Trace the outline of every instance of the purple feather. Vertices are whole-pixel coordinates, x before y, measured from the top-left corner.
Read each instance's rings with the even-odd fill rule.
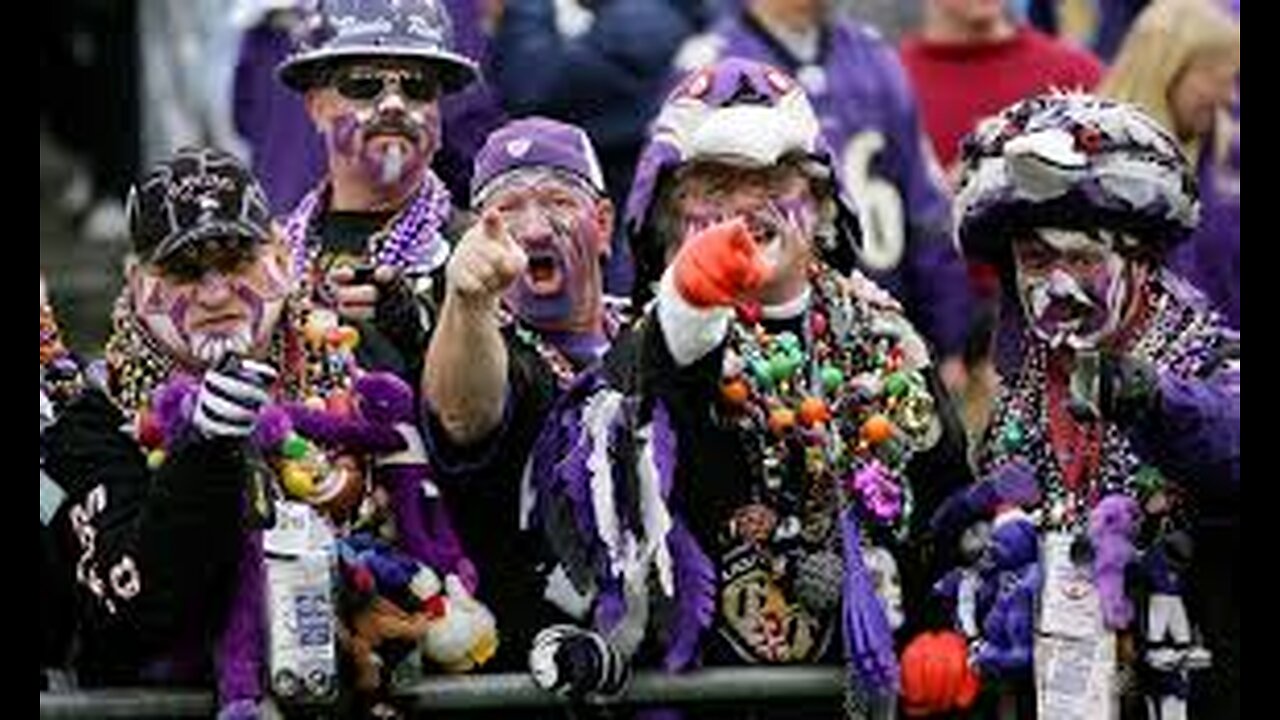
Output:
[[[673,518],[673,524],[668,534],[667,543],[672,559],[675,583],[676,603],[672,625],[668,633],[663,665],[668,672],[686,669],[696,657],[701,633],[711,625],[715,610],[717,576],[713,564],[699,546],[694,536],[678,518]]]
[[[285,440],[293,431],[293,426],[288,414],[284,409],[277,405],[270,405],[262,410],[257,420],[253,433],[254,443],[262,450],[268,453],[279,449]]]
[[[188,431],[194,411],[195,401],[199,386],[195,380],[188,375],[177,374],[157,390],[153,396],[153,406],[156,419],[162,429],[165,445],[171,447]]]
[[[222,707],[240,700],[258,700],[263,694],[261,679],[263,674],[265,643],[265,609],[262,604],[265,593],[265,563],[260,530],[243,535],[242,549],[237,578],[227,621],[217,641],[215,651],[219,702]]]
[[[882,605],[863,563],[858,522],[854,510],[850,508],[842,513],[841,522],[844,562],[845,566],[843,592],[843,638],[854,683],[872,695],[893,695],[897,693],[899,682],[899,667],[895,653],[893,636]]]
[[[555,419],[539,437],[533,449],[532,476],[544,517],[549,511],[546,502],[568,502],[578,537],[594,543],[597,534],[591,497],[588,462],[592,448],[585,440],[580,406],[564,405],[554,413]]]
[[[673,486],[675,467],[677,460],[677,439],[671,423],[670,416],[663,402],[659,399],[653,406],[651,424],[653,455],[659,481],[660,491],[663,499],[667,499]]]
[[[625,615],[626,605],[620,578],[607,578],[600,587],[595,609],[594,624],[595,628],[606,635],[616,628]]]

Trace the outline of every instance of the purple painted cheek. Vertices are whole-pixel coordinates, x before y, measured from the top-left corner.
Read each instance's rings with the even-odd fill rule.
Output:
[[[234,291],[236,295],[246,305],[250,313],[250,326],[253,334],[256,338],[262,329],[261,325],[263,321],[265,300],[254,289],[243,283],[238,283]]]
[[[353,157],[358,151],[358,138],[361,124],[353,114],[345,114],[336,118],[333,123],[330,135],[330,143],[333,150],[344,157]]]
[[[178,297],[171,304],[169,310],[168,315],[173,327],[180,339],[184,342],[189,343],[190,339],[188,332],[185,325],[185,319],[189,306],[189,299],[186,297]]]

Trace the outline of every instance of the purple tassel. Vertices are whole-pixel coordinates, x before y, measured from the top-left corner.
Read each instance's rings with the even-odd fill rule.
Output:
[[[699,546],[691,531],[677,518],[673,518],[673,524],[668,534],[667,541],[672,560],[675,579],[676,606],[672,626],[667,635],[667,646],[662,665],[668,672],[686,669],[696,657],[701,633],[711,625],[715,610],[717,576],[713,564]]]
[[[863,563],[858,522],[853,507],[842,512],[841,526],[845,567],[843,591],[843,638],[853,680],[859,688],[873,696],[896,695],[899,684],[899,669],[892,632],[879,599]]]
[[[674,516],[666,541],[672,560],[675,584],[676,607],[672,626],[667,634],[667,642],[663,665],[667,671],[685,670],[696,659],[701,633],[711,625],[715,611],[717,579],[714,565],[699,545],[695,537],[679,517]],[[668,500],[672,488],[677,460],[677,438],[665,405],[659,400],[653,407],[651,419],[651,438],[654,462],[663,501]]]
[[[254,531],[243,535],[241,556],[235,589],[226,623],[217,640],[215,651],[219,705],[226,706],[236,701],[247,700],[255,702],[263,696],[262,678],[264,673],[265,633],[265,609],[263,605],[265,594],[265,561],[262,544],[263,538],[261,531]]]

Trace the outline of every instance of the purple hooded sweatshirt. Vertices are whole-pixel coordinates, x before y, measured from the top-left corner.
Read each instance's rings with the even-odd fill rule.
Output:
[[[868,237],[889,249],[903,242],[899,258],[884,269],[861,267],[866,274],[904,303],[910,319],[934,345],[940,359],[960,353],[968,332],[969,294],[966,270],[953,241],[950,203],[921,127],[915,98],[904,70],[892,47],[872,29],[842,20],[829,23],[821,30],[817,63],[804,64],[772,36],[747,10],[736,8],[718,22],[707,35],[693,40],[699,52],[685,54],[698,66],[722,57],[736,56],[768,63],[788,72],[804,86],[821,123],[826,140],[836,154],[845,186],[860,209],[865,245]],[[894,208],[900,208],[902,229],[877,232],[867,214],[891,223]]]

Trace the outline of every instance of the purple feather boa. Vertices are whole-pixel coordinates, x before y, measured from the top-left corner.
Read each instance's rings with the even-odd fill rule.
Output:
[[[243,535],[241,556],[235,589],[226,623],[216,642],[215,655],[219,705],[224,708],[237,701],[256,701],[263,696],[262,679],[264,675],[265,621],[263,602],[265,595],[265,564],[261,531],[253,531]]]

